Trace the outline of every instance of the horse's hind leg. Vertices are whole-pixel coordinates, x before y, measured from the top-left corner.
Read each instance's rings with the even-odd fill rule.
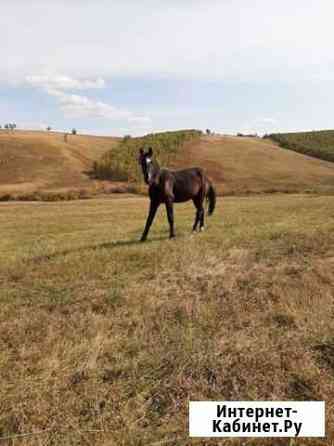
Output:
[[[205,178],[202,178],[202,186],[201,191],[199,197],[199,204],[200,212],[199,216],[200,224],[200,231],[203,231],[204,229],[204,217],[205,215],[204,204],[206,193],[206,185]]]
[[[194,223],[192,229],[193,233],[194,232],[197,230],[197,226],[199,222],[199,210],[198,208],[196,199],[193,199],[193,202],[196,209],[196,211]]]
[[[200,223],[200,227],[201,229],[204,225],[204,212],[203,205],[201,201],[197,196],[193,201],[196,208],[196,214],[194,224],[192,230],[195,231],[196,231],[199,223]]]
[[[200,212],[200,218],[199,216],[200,222],[200,231],[203,231],[204,229],[204,217],[205,213],[203,205],[202,206]]]
[[[193,231],[195,231],[197,230],[198,222],[200,227],[200,231],[204,231],[204,217],[205,213],[204,208],[204,200],[202,196],[198,196],[200,197],[197,197],[193,200],[197,210],[195,222],[193,227]]]
[[[174,222],[173,207],[173,203],[171,200],[167,200],[166,202],[166,206],[167,216],[170,228],[170,238],[174,238],[175,237],[174,226]]]

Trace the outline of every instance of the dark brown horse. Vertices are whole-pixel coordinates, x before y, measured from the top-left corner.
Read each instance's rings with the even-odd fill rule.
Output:
[[[175,237],[174,228],[173,204],[192,200],[196,208],[196,216],[192,231],[196,231],[199,223],[200,230],[204,230],[204,200],[207,199],[209,203],[208,210],[208,215],[212,214],[215,208],[216,198],[216,194],[212,184],[206,176],[201,168],[192,168],[175,171],[168,170],[160,167],[157,161],[152,158],[153,154],[152,147],[146,153],[140,148],[139,157],[139,164],[141,165],[145,181],[149,186],[150,208],[145,228],[140,241],[145,241],[159,205],[164,203],[166,207],[167,215],[170,228],[170,238]]]

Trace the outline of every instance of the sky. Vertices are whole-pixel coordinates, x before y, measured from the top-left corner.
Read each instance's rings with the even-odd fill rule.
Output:
[[[334,2],[330,0],[179,0],[89,0],[0,0],[1,11],[0,22],[0,124],[15,122],[19,128],[69,130],[75,127],[81,133],[122,136],[128,134],[135,136],[157,131],[188,128],[211,129],[219,133],[263,133],[334,128],[334,25]]]

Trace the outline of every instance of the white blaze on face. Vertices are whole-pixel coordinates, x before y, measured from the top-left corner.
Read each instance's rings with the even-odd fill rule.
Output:
[[[148,176],[148,180],[150,181],[152,176],[151,172],[151,168],[150,170],[149,167],[152,162],[152,160],[150,158],[146,158],[146,163]]]

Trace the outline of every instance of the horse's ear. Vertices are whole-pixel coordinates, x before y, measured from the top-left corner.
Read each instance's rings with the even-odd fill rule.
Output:
[[[151,146],[148,151],[148,155],[151,157],[153,155],[153,151]]]

